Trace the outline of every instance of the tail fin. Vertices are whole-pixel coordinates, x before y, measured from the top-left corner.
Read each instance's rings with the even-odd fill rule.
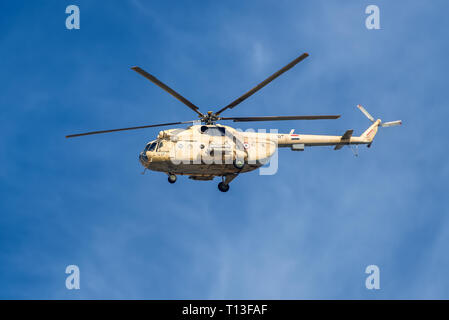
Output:
[[[377,133],[381,121],[382,120],[378,119],[360,136],[363,138],[368,142],[372,142],[374,138]]]

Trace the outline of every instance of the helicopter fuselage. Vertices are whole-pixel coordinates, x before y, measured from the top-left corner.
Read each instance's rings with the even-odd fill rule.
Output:
[[[344,144],[367,144],[371,141],[363,137],[350,137],[344,141],[341,136],[319,135],[307,135],[288,133],[244,132],[225,125],[213,124],[215,125],[193,125],[185,129],[173,129],[161,131],[156,140],[149,142],[140,154],[139,159],[142,165],[147,169],[175,175],[187,175],[196,180],[210,180],[217,176],[223,176],[248,172],[255,170],[266,164],[279,147],[287,147],[295,151],[303,151],[305,147],[316,146],[324,146]],[[236,166],[235,162],[240,159],[245,164],[241,167]]]

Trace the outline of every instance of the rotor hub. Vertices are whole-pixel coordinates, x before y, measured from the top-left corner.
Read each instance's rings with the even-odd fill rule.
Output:
[[[218,115],[214,113],[212,112],[214,111],[208,111],[207,114],[203,114],[200,118],[203,123],[207,125],[212,125],[216,123],[219,119]]]

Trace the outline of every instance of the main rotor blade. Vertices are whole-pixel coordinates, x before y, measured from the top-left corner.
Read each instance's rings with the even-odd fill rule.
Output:
[[[198,107],[178,93],[163,83],[155,77],[139,67],[136,66],[131,68],[132,69],[152,82],[164,90],[186,105],[191,109],[197,113],[198,115],[202,116],[204,115],[200,112]]]
[[[220,120],[232,120],[235,122],[240,122],[263,121],[268,121],[291,120],[312,120],[333,119],[337,119],[341,116],[339,115],[313,115],[309,116],[275,116],[253,117],[232,117],[220,118]]]
[[[67,135],[66,138],[70,138],[82,136],[98,134],[114,132],[121,131],[131,130],[147,128],[163,126],[168,126],[172,125],[185,124],[190,123],[195,121],[188,121],[186,122],[179,122],[169,123],[150,125],[140,126],[124,128],[107,130],[95,131],[88,132],[84,133],[75,134]]]
[[[231,109],[252,95],[272,81],[278,77],[309,56],[308,53],[303,53],[303,54],[266,79],[253,88],[243,95],[226,106],[217,112],[216,111],[216,115],[218,115],[227,109]]]

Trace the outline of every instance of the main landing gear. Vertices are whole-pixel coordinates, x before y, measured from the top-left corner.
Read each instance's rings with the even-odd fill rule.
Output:
[[[236,178],[238,174],[230,174],[222,177],[223,181],[218,184],[218,189],[222,192],[226,192],[230,189],[229,184],[232,180]]]
[[[177,180],[177,176],[173,174],[169,174],[168,177],[168,182],[172,184],[176,182]]]
[[[229,175],[222,176],[222,183],[221,181],[218,185],[218,189],[222,192],[226,192],[229,191],[230,187],[229,184],[232,180],[236,178],[238,174],[227,174]],[[168,182],[171,184],[175,183],[177,180],[177,176],[174,174],[168,174]]]
[[[221,181],[218,185],[218,189],[222,192],[226,192],[230,189],[229,184],[236,176],[237,178],[238,173],[234,174],[232,174],[226,175],[222,177],[222,183]],[[245,164],[244,160],[242,159],[235,159],[233,162],[234,167],[239,170],[241,170],[244,168]]]
[[[229,189],[230,188],[229,185],[224,183],[225,182],[220,182],[218,185],[218,189],[222,192],[227,192]]]

